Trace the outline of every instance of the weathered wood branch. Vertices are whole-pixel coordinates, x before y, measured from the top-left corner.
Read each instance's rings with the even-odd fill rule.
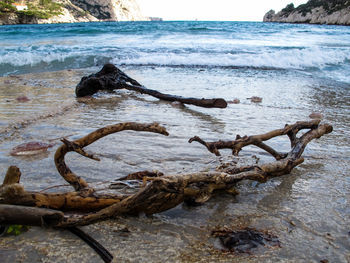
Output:
[[[95,74],[83,77],[80,82],[77,86],[75,92],[77,97],[90,96],[101,90],[107,90],[126,89],[149,95],[155,97],[159,99],[173,102],[176,101],[186,104],[190,104],[201,107],[212,108],[227,108],[227,103],[223,98],[206,99],[188,98],[169,94],[165,94],[158,91],[146,88],[136,81],[128,76],[118,68],[112,64],[106,64],[101,70]]]
[[[54,158],[57,169],[63,178],[75,188],[76,192],[57,193],[26,192],[22,185],[16,184],[5,184],[7,182],[12,178],[13,182],[19,182],[20,176],[20,170],[16,167],[9,167],[4,184],[0,191],[2,197],[0,203],[16,205],[23,205],[50,208],[65,211],[93,211],[102,209],[120,201],[128,197],[128,195],[118,194],[104,194],[96,193],[94,188],[90,187],[83,178],[79,177],[72,172],[65,162],[65,156],[69,151],[74,151],[87,157],[96,159],[90,154],[85,153],[83,148],[101,138],[110,134],[126,130],[150,132],[158,133],[167,136],[168,134],[165,128],[156,123],[147,124],[127,122],[108,126],[97,130],[82,138],[71,142],[65,139],[63,140],[64,144],[57,149]],[[146,175],[151,176],[148,172]]]
[[[2,186],[14,184],[19,183],[21,175],[21,173],[18,167],[14,166],[10,166],[8,169],[3,182]]]
[[[258,135],[246,136],[242,137],[239,135],[237,135],[236,140],[230,141],[223,141],[221,140],[213,142],[207,142],[197,136],[195,136],[189,139],[189,143],[196,141],[203,145],[211,152],[220,157],[219,149],[232,149],[232,153],[235,155],[238,155],[242,148],[249,145],[254,145],[264,150],[273,156],[277,160],[285,158],[287,154],[278,152],[269,146],[263,143],[263,142],[271,139],[278,136],[288,135],[291,142],[292,148],[297,143],[298,139],[296,135],[300,130],[317,128],[321,120],[312,120],[314,121],[297,122],[292,125],[287,125],[282,129],[277,129],[264,134]]]
[[[91,144],[97,140],[108,135],[125,130],[129,130],[151,132],[162,134],[167,136],[168,134],[165,128],[161,126],[158,123],[144,124],[130,122],[125,123],[121,123],[104,127],[104,128],[99,129],[80,139],[70,142],[64,139],[64,145],[60,146],[56,151],[54,158],[57,170],[60,174],[67,182],[73,186],[76,191],[86,190],[86,192],[93,191],[88,185],[85,180],[81,178],[74,174],[66,164],[64,159],[66,154],[71,151],[75,151],[82,155],[90,158],[94,158],[93,155],[89,155],[85,153],[82,149],[87,146]]]
[[[17,224],[22,225],[24,224],[33,226],[50,227],[55,226],[63,220],[64,216],[63,212],[55,210],[50,209],[46,209],[34,207],[21,206],[17,205],[10,205],[0,204],[0,225],[10,225]]]
[[[32,192],[28,192],[24,190],[23,186],[19,184],[21,174],[20,169],[14,166],[10,166],[5,177],[3,185],[0,188],[0,203],[2,204],[21,205],[54,209],[64,211],[93,211],[102,209],[120,201],[129,195],[113,194],[101,194],[97,196],[93,195],[88,195],[84,192],[50,193]]]
[[[254,180],[265,183],[269,178],[290,173],[293,168],[303,162],[302,153],[309,142],[331,132],[333,127],[325,123],[320,125],[318,120],[309,122],[298,122],[292,125],[287,125],[283,128],[259,135],[239,137],[234,141],[228,141],[226,145],[215,142],[211,143],[204,142],[198,137],[207,148],[220,149],[228,147],[232,149],[237,155],[241,149],[248,145],[256,145],[268,152],[277,159],[273,162],[245,167],[233,167],[220,168],[216,171],[191,173],[187,174],[165,175],[158,172],[151,172],[145,171],[129,175],[121,180],[138,180],[144,182],[143,187],[136,189],[133,194],[124,195],[106,200],[106,196],[98,195],[94,190],[90,191],[84,191],[85,187],[79,186],[76,192],[60,194],[42,193],[26,193],[18,183],[1,186],[0,195],[4,203],[13,204],[11,200],[19,200],[16,204],[20,205],[57,207],[52,204],[60,203],[54,200],[58,198],[67,198],[60,202],[69,203],[76,203],[76,200],[82,200],[80,205],[98,212],[83,215],[79,214],[72,216],[67,215],[54,227],[69,227],[88,224],[123,214],[137,214],[141,213],[150,214],[158,213],[172,208],[189,199],[198,202],[205,202],[211,197],[212,193],[218,190],[225,190],[235,194],[234,186],[241,180]],[[165,129],[156,124],[147,124],[125,123],[110,126],[100,129],[82,138],[70,143],[66,143],[57,150],[55,157],[58,163],[57,167],[60,168],[64,162],[64,155],[69,151],[77,151],[106,135],[126,129],[155,132],[167,135]],[[286,134],[290,138],[292,147],[288,154],[281,154],[261,142]],[[69,170],[60,170],[61,176],[66,177],[73,186],[77,185],[78,177]],[[304,129],[310,129],[298,138],[297,133]],[[72,206],[72,210],[83,211],[78,205]],[[94,204],[103,202],[99,209]],[[68,175],[62,172],[69,171]]]
[[[122,87],[126,89],[136,91],[142,94],[145,94],[150,95],[159,99],[173,102],[176,101],[180,102],[184,104],[189,104],[201,107],[210,108],[225,108],[227,107],[227,103],[224,99],[220,98],[209,99],[201,98],[201,99],[189,97],[190,98],[162,93],[158,91],[150,89],[148,89],[142,86],[137,86],[126,84],[125,83]]]
[[[303,162],[304,160],[301,156],[307,144],[312,140],[320,137],[332,131],[332,126],[327,124],[319,125],[319,122],[298,122],[293,125],[286,125],[284,129],[277,130],[264,134],[256,136],[253,140],[258,136],[262,140],[267,140],[276,136],[286,135],[291,131],[301,130],[309,128],[310,130],[298,139],[292,142],[294,146],[284,159],[258,166],[243,167],[230,169],[231,168],[216,172],[206,172],[189,174],[171,175],[153,178],[148,178],[151,182],[145,187],[135,194],[94,214],[87,215],[80,218],[67,219],[60,226],[88,224],[114,216],[124,214],[133,214],[142,213],[149,214],[158,213],[167,210],[176,206],[182,202],[187,198],[201,198],[205,201],[209,199],[212,192],[217,189],[221,189],[231,190],[233,185],[242,180],[254,180],[265,183],[268,178],[282,175],[290,173],[293,168]],[[198,189],[191,187],[199,183],[206,186],[199,190]]]
[[[21,205],[55,209],[63,211],[95,211],[107,207],[128,197],[127,195],[115,194],[86,194],[86,192],[78,192],[56,193],[51,193],[29,192],[25,191],[22,185],[18,184],[14,184],[2,188],[0,191],[1,198],[0,203],[4,204]]]

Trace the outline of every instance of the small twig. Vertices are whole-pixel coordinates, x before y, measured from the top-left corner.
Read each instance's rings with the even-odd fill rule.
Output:
[[[63,138],[67,138],[72,136],[75,134],[70,134],[62,137],[60,137],[49,139],[46,141],[50,142],[58,140],[61,140]]]
[[[84,151],[82,147],[81,147],[76,143],[70,141],[65,138],[62,138],[61,141],[67,146],[70,151],[74,151],[85,157],[98,161],[100,161],[100,159],[92,154],[90,154]]]
[[[46,188],[39,191],[39,192],[43,192],[54,188],[64,187],[71,186],[68,184],[64,184],[62,185],[57,185],[49,187]]]

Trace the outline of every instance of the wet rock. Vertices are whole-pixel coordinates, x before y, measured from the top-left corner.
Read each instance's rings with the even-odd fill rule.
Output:
[[[20,96],[15,99],[19,102],[27,102],[31,100],[27,97],[25,96],[24,96]]]
[[[171,102],[171,105],[174,107],[183,108],[184,106],[184,104],[178,101],[173,101],[175,102]]]
[[[239,253],[252,253],[255,248],[268,246],[273,247],[280,247],[280,243],[278,239],[274,236],[270,234],[249,228],[247,228],[240,230],[220,230],[211,232],[213,236],[219,239],[224,251],[227,251]]]
[[[262,102],[262,98],[261,97],[253,96],[249,98],[246,99],[248,99],[252,102],[254,103],[258,103]]]
[[[33,141],[35,142],[30,142],[21,144],[13,148],[10,153],[13,156],[20,156],[33,155],[45,152],[48,151],[46,150],[54,145],[41,142],[39,142]]]
[[[230,101],[227,102],[230,104],[239,104],[240,102],[241,101],[237,98],[234,99]]]
[[[312,112],[309,116],[309,118],[314,119],[323,119],[323,115],[321,113],[317,112]]]

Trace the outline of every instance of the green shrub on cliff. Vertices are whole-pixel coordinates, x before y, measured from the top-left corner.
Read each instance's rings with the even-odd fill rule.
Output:
[[[0,1],[0,15],[2,15],[4,13],[14,12],[17,10],[13,5],[12,7],[12,3],[14,3],[14,1],[12,0],[2,0],[4,1]]]
[[[56,3],[51,0],[39,0],[38,4],[34,2],[32,3],[27,3],[28,9],[28,10],[21,11],[17,11],[17,13],[35,17],[41,19],[47,19],[53,16],[59,15],[62,14],[62,4]]]
[[[5,13],[16,13],[20,15],[30,16],[35,17],[41,19],[47,19],[53,16],[59,15],[62,14],[62,9],[63,5],[59,3],[54,2],[51,0],[40,0],[28,2],[27,1],[27,5],[28,9],[26,10],[19,11],[11,4],[15,2],[14,0],[0,0],[0,15],[4,14]]]
[[[291,12],[295,10],[294,4],[293,3],[289,3],[291,4],[288,4],[285,8],[281,10],[282,12],[283,13],[290,14]]]
[[[310,13],[312,9],[320,7],[323,7],[324,11],[325,9],[329,15],[335,12],[348,7],[350,6],[350,1],[348,0],[310,0],[305,4],[303,4],[297,7],[295,10],[299,12],[304,16],[308,13]]]

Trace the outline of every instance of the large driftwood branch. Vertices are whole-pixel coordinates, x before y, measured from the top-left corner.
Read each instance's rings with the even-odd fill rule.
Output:
[[[149,95],[155,97],[159,99],[173,102],[176,101],[186,104],[190,104],[201,107],[212,108],[227,108],[227,103],[223,98],[206,99],[188,98],[174,95],[166,94],[162,93],[158,91],[146,88],[136,81],[128,76],[118,68],[112,64],[106,64],[99,72],[83,77],[80,82],[77,86],[75,92],[77,97],[90,96],[101,90],[105,90],[126,89]]]
[[[57,168],[65,167],[60,173],[75,189],[80,191],[69,193],[59,194],[66,197],[65,202],[73,202],[77,199],[85,200],[84,207],[96,210],[95,202],[102,202],[105,206],[101,205],[99,211],[90,214],[70,216],[66,215],[55,227],[67,227],[90,224],[97,221],[124,214],[136,214],[140,213],[151,214],[158,213],[172,208],[189,199],[199,203],[207,201],[215,190],[225,190],[234,194],[234,185],[243,180],[255,180],[263,183],[270,178],[290,173],[293,168],[303,162],[302,154],[307,144],[312,140],[318,138],[332,131],[332,126],[325,124],[320,125],[318,120],[309,122],[298,122],[292,125],[286,125],[283,129],[275,130],[265,134],[243,137],[227,143],[236,155],[244,147],[248,145],[256,145],[273,155],[277,160],[272,162],[254,166],[221,168],[217,171],[192,173],[188,174],[166,175],[156,172],[149,172],[145,171],[133,174],[122,179],[144,181],[144,186],[140,189],[136,189],[135,193],[127,195],[118,195],[109,199],[111,203],[107,206],[106,196],[99,195],[85,183],[79,185],[80,179],[70,171],[64,162],[64,155],[69,151],[76,151],[88,157],[92,157],[83,152],[82,148],[104,136],[115,132],[127,129],[156,132],[167,135],[165,129],[155,124],[148,125],[144,124],[126,123],[108,127],[95,131],[81,139],[62,145],[57,151],[55,157]],[[26,193],[14,179],[14,184],[5,185],[0,188],[1,203],[13,204],[13,200],[17,200],[15,204],[21,205],[53,207],[51,202],[58,194],[45,193],[39,197],[39,193]],[[291,141],[291,151],[287,154],[275,154],[279,152],[267,146],[261,146],[262,142],[281,135],[287,135]],[[226,148],[220,144],[202,142],[208,149],[213,145],[218,149]],[[307,129],[309,130],[301,136],[297,138],[297,132]],[[76,211],[87,210],[76,207]],[[42,200],[46,200],[45,206],[41,204]],[[31,202],[26,199],[30,194]],[[87,200],[91,200],[90,204]]]

